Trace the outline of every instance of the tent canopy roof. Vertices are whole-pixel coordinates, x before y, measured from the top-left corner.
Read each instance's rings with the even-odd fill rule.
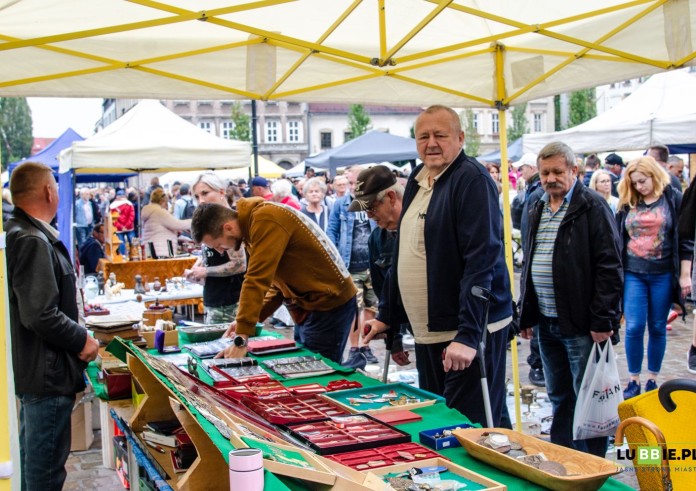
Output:
[[[307,158],[304,164],[318,168],[330,169],[334,175],[337,168],[343,166],[388,161],[397,161],[414,159],[418,158],[415,139],[402,137],[379,131],[372,130],[341,145],[316,155]]]
[[[404,104],[496,107],[694,64],[692,33],[696,24],[696,0],[585,0],[579,3],[548,0],[429,1],[423,0],[302,0],[291,2],[284,0],[251,1],[237,0],[164,0],[160,2],[121,2],[110,0],[25,0],[1,2],[0,95],[191,99],[245,99],[386,104]]]
[[[9,164],[8,169],[11,173],[17,166],[26,161],[39,162],[51,168],[54,172],[58,172],[59,163],[58,158],[59,153],[66,148],[70,147],[73,142],[83,141],[85,139],[71,128],[68,128],[57,138],[42,150],[28,158],[15,162]]]
[[[525,152],[538,152],[546,144],[556,140],[562,141],[569,145],[574,151],[584,153],[604,151],[641,150],[658,143],[670,145],[696,144],[696,77],[683,70],[654,74],[630,95],[609,110],[586,122],[570,129],[553,133],[524,135],[523,144]]]
[[[187,122],[167,109],[157,101],[146,100],[140,102],[124,115],[95,135],[83,141],[74,144],[60,154],[60,172],[66,172],[71,169],[89,169],[90,173],[97,169],[109,169],[110,173],[117,169],[151,170],[170,169],[205,169],[243,167],[249,165],[250,145],[246,142],[221,139]]]

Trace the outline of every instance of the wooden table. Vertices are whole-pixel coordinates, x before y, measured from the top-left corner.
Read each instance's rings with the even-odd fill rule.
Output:
[[[131,261],[120,263],[113,263],[105,259],[100,259],[97,268],[98,271],[103,271],[106,279],[111,272],[115,273],[117,281],[125,283],[125,289],[133,289],[135,285],[135,275],[141,275],[144,283],[149,282],[153,282],[155,277],[159,277],[160,281],[163,282],[168,278],[182,276],[185,269],[190,269],[198,258],[195,256],[186,256],[186,257],[166,259]]]

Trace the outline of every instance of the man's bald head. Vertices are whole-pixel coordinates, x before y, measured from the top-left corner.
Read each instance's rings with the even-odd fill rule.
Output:
[[[36,162],[25,162],[17,167],[12,173],[9,184],[15,205],[20,206],[27,201],[36,199],[43,190],[46,184],[52,183],[54,179],[52,174],[52,170],[46,165]]]

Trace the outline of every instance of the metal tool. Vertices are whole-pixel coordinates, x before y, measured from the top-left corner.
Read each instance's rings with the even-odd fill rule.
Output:
[[[478,286],[471,287],[471,295],[479,299],[484,302],[484,313],[482,326],[483,330],[477,356],[480,374],[480,380],[486,417],[487,427],[491,428],[494,427],[487,378],[485,359],[485,351],[488,332],[488,317],[491,293],[488,289]]]

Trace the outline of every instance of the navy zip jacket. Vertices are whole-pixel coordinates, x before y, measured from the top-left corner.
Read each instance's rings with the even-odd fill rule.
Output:
[[[424,229],[426,256],[428,303],[428,331],[457,331],[454,340],[477,350],[483,331],[484,304],[470,293],[472,286],[481,286],[491,291],[491,297],[488,322],[493,323],[512,316],[512,303],[509,276],[504,257],[498,195],[495,185],[487,171],[481,164],[461,151],[455,160],[436,182],[425,220]],[[399,236],[397,235],[393,264],[385,283],[377,318],[394,329],[408,321],[398,288],[397,268],[399,251]],[[419,186],[415,178],[424,167],[422,163],[411,173],[404,192],[402,218],[418,191]]]

